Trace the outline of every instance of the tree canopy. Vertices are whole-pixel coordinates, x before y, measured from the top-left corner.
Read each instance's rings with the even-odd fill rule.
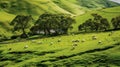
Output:
[[[47,34],[51,34],[51,30],[54,30],[56,34],[67,33],[68,29],[71,28],[72,28],[72,24],[76,22],[75,21],[74,19],[69,16],[71,15],[63,14],[53,14],[45,13],[41,15],[40,15],[38,20],[35,22],[35,26],[39,26],[39,30],[43,30],[47,36]]]
[[[111,21],[114,28],[115,29],[119,29],[120,27],[120,16],[118,16],[114,18],[113,17]]]
[[[104,31],[109,29],[110,27],[110,25],[107,19],[102,17],[103,16],[101,16],[97,14],[90,14],[95,18],[86,20],[83,24],[79,25],[78,29],[81,31],[89,32],[94,31]]]
[[[13,31],[20,31],[20,30],[24,33],[21,34],[21,37],[25,38],[24,37],[26,38],[27,36],[25,29],[29,28],[30,26],[30,25],[29,21],[33,19],[31,15],[27,16],[23,15],[17,15],[12,21],[10,24],[11,25],[15,26],[14,27]]]

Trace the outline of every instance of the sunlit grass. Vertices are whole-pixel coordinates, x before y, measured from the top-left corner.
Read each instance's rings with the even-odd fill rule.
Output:
[[[63,61],[64,61],[69,64],[73,64],[73,66],[82,65],[80,64],[74,65],[77,63],[73,63],[76,61],[81,59],[81,62],[87,58],[91,60],[88,60],[90,63],[90,61],[93,62],[92,56],[95,57],[97,57],[93,55],[96,54],[100,55],[100,56],[105,54],[105,57],[107,53],[109,55],[114,59],[111,59],[111,61],[115,59],[116,59],[116,57],[120,56],[119,51],[119,46],[114,48],[112,48],[109,50],[97,51],[88,53],[86,51],[88,51],[96,49],[102,49],[106,47],[113,46],[117,43],[120,42],[119,37],[120,39],[120,31],[116,31],[110,36],[107,35],[111,32],[95,33],[83,34],[63,36],[52,37],[39,39],[31,40],[26,40],[22,42],[14,43],[4,44],[2,45],[1,43],[0,51],[4,51],[1,54],[1,56],[7,57],[8,56],[8,60],[4,61],[1,62],[1,65],[5,65],[3,64],[8,63],[7,66],[23,66],[25,65],[32,66],[31,63],[32,63],[34,67],[36,64],[40,64],[42,63],[41,62],[46,60],[47,61],[41,64],[44,64],[49,65],[51,66],[56,64],[65,66]],[[71,41],[73,40],[77,40],[78,39],[81,41],[77,43],[79,45],[73,50],[72,51],[73,46],[71,45],[75,44]],[[64,56],[73,56],[71,55],[75,55],[75,56],[61,60],[57,59],[57,57]],[[97,40],[92,40],[92,37],[93,35],[97,37]],[[98,63],[94,63],[90,65],[94,66],[96,64],[100,64]],[[11,59],[9,57],[12,57],[12,55],[14,59],[12,62]],[[82,54],[80,55],[78,54],[83,52],[86,52],[85,54]],[[84,38],[85,40],[85,42],[81,42]],[[56,60],[55,62],[51,62],[51,60]],[[97,42],[101,41],[102,43],[100,44]],[[28,48],[24,48],[27,44]],[[61,42],[58,42],[59,39],[61,39]],[[14,52],[16,53],[11,54],[9,53]],[[25,53],[23,53],[27,51],[29,52]],[[18,53],[16,52],[22,52],[20,53],[16,54]],[[52,46],[51,43],[51,42],[53,42]],[[8,49],[11,48],[11,50]],[[16,62],[19,61],[21,62]],[[111,53],[112,51],[112,55]],[[87,63],[87,59],[86,62]],[[113,63],[112,65],[114,65]],[[40,43],[41,42],[43,43]],[[117,53],[114,53],[115,52]],[[71,61],[72,60],[74,61]]]

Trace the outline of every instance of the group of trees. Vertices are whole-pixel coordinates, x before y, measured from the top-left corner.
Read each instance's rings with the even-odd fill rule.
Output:
[[[106,18],[104,18],[101,16],[97,14],[91,14],[93,17],[93,19],[89,19],[84,22],[83,24],[79,25],[78,29],[80,30],[78,31],[87,32],[99,31],[103,31],[110,30],[111,29],[116,30],[120,29],[120,16],[118,16],[114,18],[112,18],[111,23],[113,26],[113,28],[109,28],[111,27],[110,24]]]
[[[45,34],[45,35],[49,35],[52,33],[50,32],[51,30],[55,31],[56,34],[62,34],[67,33],[69,28],[72,28],[72,24],[75,23],[75,20],[70,17],[70,15],[64,14],[50,14],[46,13],[41,15],[40,16],[36,22],[35,23],[35,27],[34,25],[31,29],[31,31],[37,30],[35,31],[39,31],[43,30]]]
[[[13,31],[20,31],[21,29],[22,32],[21,37],[24,38],[28,37],[26,32],[25,29],[30,29],[30,33],[33,34],[39,31],[44,31],[45,35],[50,35],[51,33],[52,35],[51,30],[55,31],[56,34],[62,34],[67,33],[69,28],[71,29],[72,28],[72,24],[76,22],[75,21],[74,19],[69,16],[71,15],[63,14],[53,14],[45,13],[41,15],[40,15],[38,19],[34,24],[34,26],[31,26],[31,22],[29,21],[33,20],[32,16],[31,15],[27,16],[22,15],[18,15],[14,18],[10,24],[11,25],[15,26],[12,28],[14,28]]]
[[[103,16],[101,16],[97,14],[93,14],[91,15],[95,18],[91,19],[89,19],[84,22],[83,24],[79,25],[78,30],[79,28],[79,31],[89,32],[96,31],[104,31],[109,29],[110,27],[110,25],[107,19],[102,17]]]
[[[113,17],[111,21],[114,28],[115,29],[120,29],[120,16],[118,16],[114,18]]]
[[[30,34],[40,34],[37,32],[43,31],[45,35],[48,35],[53,34],[51,31],[51,30],[54,31],[54,35],[55,33],[56,35],[61,34],[66,34],[68,31],[68,29],[72,29],[72,27],[73,29],[72,24],[76,22],[75,21],[74,19],[69,16],[71,15],[65,14],[53,14],[45,13],[41,15],[40,15],[38,19],[36,20],[38,21],[35,21],[33,26],[30,25],[33,24],[32,21],[33,19],[31,15],[27,16],[23,15],[18,15],[14,18],[10,24],[11,25],[13,25],[13,32],[16,31],[22,31],[21,37],[24,38],[28,37],[27,32],[26,34],[26,29],[29,29],[30,30]],[[79,25],[79,31],[87,32],[98,31],[105,31],[110,29],[110,24],[106,18],[104,18],[101,16],[97,14],[91,14],[93,17],[93,19],[90,19],[86,20],[83,24]],[[111,20],[112,26],[113,24],[114,29],[120,29],[120,16],[116,17]]]
[[[25,29],[29,28],[31,25],[30,24],[32,23],[28,23],[33,19],[31,15],[27,16],[21,15],[17,15],[12,21],[10,24],[11,25],[15,26],[13,28],[13,32],[16,31],[22,31],[24,33],[21,34],[21,38],[23,38],[26,37],[24,38],[28,37],[26,33]]]

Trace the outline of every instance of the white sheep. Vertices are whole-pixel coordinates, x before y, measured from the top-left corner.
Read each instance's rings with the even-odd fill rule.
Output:
[[[7,49],[10,50],[12,50],[12,48]]]
[[[113,33],[109,33],[108,36],[111,36],[112,34]]]
[[[35,43],[35,40],[32,40],[32,43]]]
[[[80,42],[79,38],[77,41],[76,39],[76,42]]]
[[[110,36],[113,34],[113,31],[112,31],[107,35]]]
[[[74,47],[73,45],[71,50],[74,50],[75,49],[75,45]]]
[[[50,45],[53,45],[53,42],[50,42]]]
[[[74,50],[76,46],[78,46],[77,42],[76,44],[75,42],[72,46],[72,49],[70,50]]]
[[[97,37],[96,36],[92,36],[92,40],[97,40]]]
[[[76,40],[72,40],[72,42],[80,42],[80,40],[78,39]]]
[[[42,44],[44,42],[39,41],[38,44]]]
[[[74,40],[73,38],[72,42],[76,41]]]
[[[61,39],[58,39],[58,42],[61,42]]]
[[[84,40],[83,38],[81,42],[85,42],[85,38]]]
[[[78,46],[78,44],[76,43],[74,43],[73,46]]]
[[[101,42],[103,41],[98,41],[99,44],[103,43]]]
[[[25,44],[24,49],[28,48],[28,45],[26,45]]]

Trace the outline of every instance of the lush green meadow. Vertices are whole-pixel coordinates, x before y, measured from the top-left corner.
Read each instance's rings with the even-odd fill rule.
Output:
[[[0,38],[3,42],[0,42],[0,67],[120,67],[120,31],[99,32],[89,33],[71,34],[74,33],[78,33],[78,26],[83,23],[87,20],[91,18],[93,18],[90,14],[96,13],[100,15],[105,18],[107,18],[112,28],[111,19],[117,16],[120,16],[120,4],[107,0],[90,0],[92,1],[86,0],[29,0],[0,0]],[[14,35],[21,35],[22,31],[13,32],[13,26],[10,26],[11,21],[18,15],[32,15],[33,19],[32,23],[34,24],[38,18],[42,13],[61,14],[70,14],[72,19],[73,17],[77,23],[73,24],[73,29],[69,30],[68,34],[56,36],[45,36],[41,35],[29,36],[28,38],[24,39],[17,37],[19,38],[12,39],[13,34]],[[26,33],[28,34],[28,33],[30,29],[27,29]],[[4,41],[5,38],[8,41]],[[113,6],[117,6],[118,7],[113,7]]]
[[[109,32],[93,33],[73,35],[68,35],[53,37],[39,39],[31,40],[23,40],[16,42],[5,44],[0,44],[0,66],[9,67],[41,67],[48,67],[46,66],[53,67],[67,67],[86,67],[84,66],[93,67],[97,67],[101,66],[106,67],[106,66],[115,67],[119,67],[120,65],[120,45],[120,31],[116,31],[112,32]],[[97,38],[95,41],[94,39],[93,41],[92,36],[96,36]],[[75,40],[79,40],[79,42],[71,42]],[[77,46],[74,46],[74,44],[77,44]]]

